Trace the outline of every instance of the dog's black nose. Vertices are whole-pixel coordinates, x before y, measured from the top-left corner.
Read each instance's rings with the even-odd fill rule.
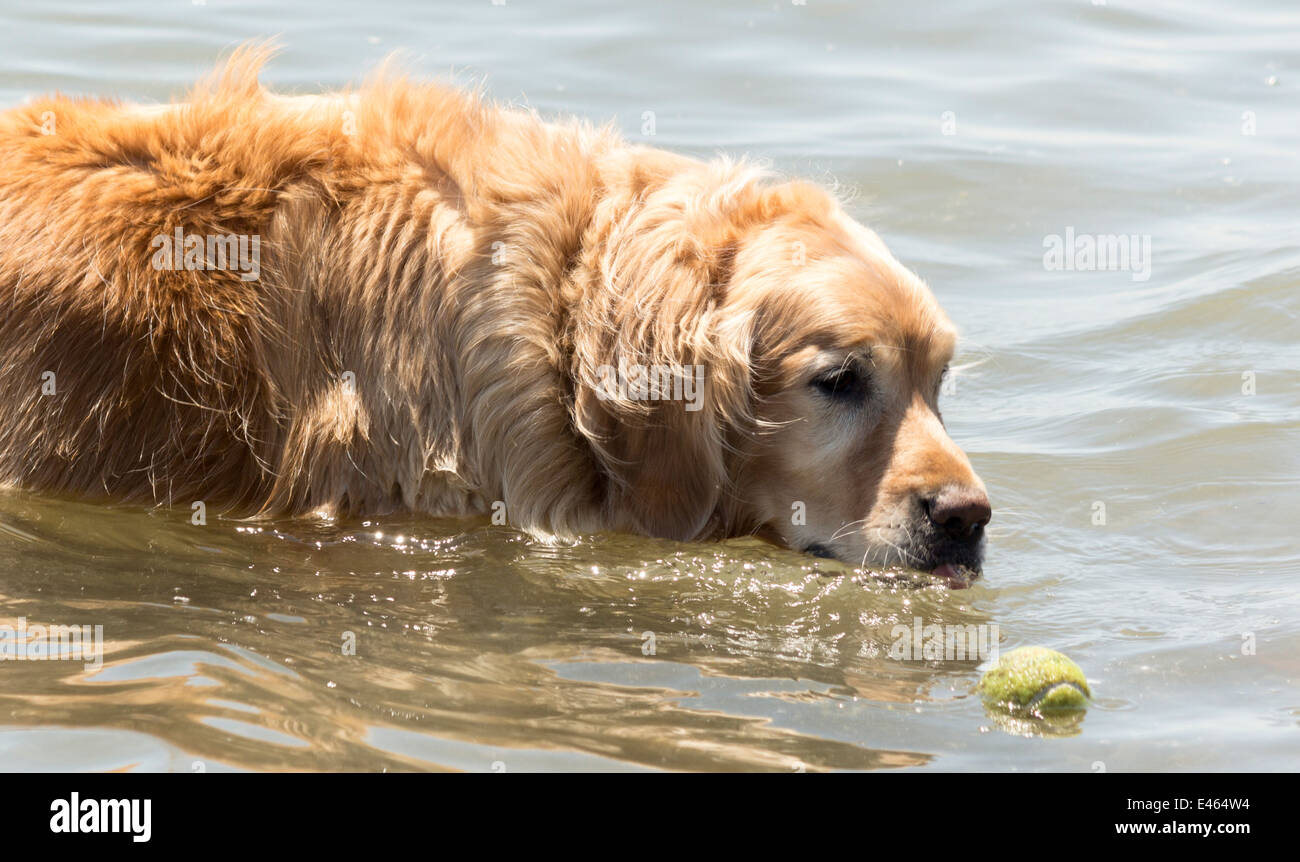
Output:
[[[926,512],[931,521],[954,539],[960,541],[972,541],[978,539],[983,528],[991,518],[991,506],[985,493],[977,488],[959,488],[945,490],[925,501]]]

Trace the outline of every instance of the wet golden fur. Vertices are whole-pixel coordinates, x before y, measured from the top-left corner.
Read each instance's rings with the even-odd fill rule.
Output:
[[[702,162],[624,142],[615,132],[576,122],[548,124],[529,112],[496,108],[470,93],[384,74],[352,94],[289,98],[269,94],[256,80],[265,52],[246,48],[178,105],[146,107],[52,96],[0,114],[0,482],[45,491],[265,514],[487,513],[500,500],[511,524],[547,536],[616,528],[684,539],[765,529],[797,547],[817,534],[845,557],[887,545],[900,499],[920,482],[974,479],[937,420],[935,383],[953,347],[953,330],[925,287],[815,185],[772,181],[746,163]],[[823,353],[871,347],[883,394],[869,415],[809,420],[805,365]],[[155,270],[151,240],[181,227],[186,234],[247,234],[261,237],[261,278],[247,282],[231,271]],[[704,408],[595,396],[597,368],[621,362],[706,368]],[[806,526],[788,517],[796,502],[807,506]],[[846,539],[830,536],[857,521]]]

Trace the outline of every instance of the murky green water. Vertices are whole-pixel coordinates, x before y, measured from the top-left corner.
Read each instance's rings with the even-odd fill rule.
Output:
[[[777,167],[857,190],[853,209],[932,285],[967,339],[944,417],[987,483],[995,507],[985,579],[966,591],[866,576],[750,541],[700,547],[603,535],[557,550],[485,523],[394,521],[332,525],[188,521],[190,515],[0,494],[0,623],[103,625],[103,667],[72,661],[0,661],[0,767],[7,769],[864,769],[1300,769],[1300,493],[1300,231],[1300,9],[1289,3],[964,3],[860,8],[854,3],[552,4],[285,3],[209,3],[64,3],[5,10],[0,36],[0,102],[51,89],[159,100],[178,93],[224,49],[245,38],[279,33],[286,49],[265,76],[274,86],[301,92],[353,82],[390,49],[407,47],[416,72],[485,80],[494,97],[616,122],[634,139],[704,156],[719,150],[768,156]],[[1003,647],[1040,643],[1066,652],[1087,671],[1099,700],[1074,726],[1053,729],[990,717],[972,694],[978,661],[899,661],[889,656],[894,625],[998,626]],[[1150,236],[1151,274],[1046,270],[1044,238],[1065,233]],[[645,112],[654,111],[656,136],[642,136]]]

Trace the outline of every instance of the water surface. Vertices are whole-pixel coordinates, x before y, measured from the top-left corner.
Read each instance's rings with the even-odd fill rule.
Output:
[[[1289,3],[960,2],[943,4],[763,3],[412,3],[127,2],[7,7],[0,33],[0,104],[52,90],[156,101],[176,96],[236,42],[276,34],[284,48],[264,77],[279,89],[307,93],[354,83],[394,48],[414,73],[482,84],[496,100],[616,122],[630,139],[701,156],[748,153],[842,189],[853,211],[929,282],[963,332],[962,370],[944,401],[945,420],[987,483],[995,507],[985,579],[964,591],[853,572],[748,540],[698,546],[601,535],[558,549],[483,522],[403,520],[325,525],[288,521],[255,525],[172,513],[0,493],[0,618],[46,624],[103,624],[107,649],[101,669],[69,661],[0,662],[0,767],[7,769],[304,770],[756,769],[1211,770],[1300,768],[1300,543],[1296,538],[1300,444],[1300,232],[1300,9]],[[1099,700],[1077,724],[1053,729],[990,716],[972,693],[979,661],[895,661],[889,654],[894,625],[997,625],[1003,648],[1040,643],[1066,652],[1087,671]],[[1045,269],[1044,239],[1066,233],[1150,237],[1150,274]]]

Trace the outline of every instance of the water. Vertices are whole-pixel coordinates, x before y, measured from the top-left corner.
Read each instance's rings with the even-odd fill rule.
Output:
[[[393,48],[416,73],[484,84],[495,99],[616,122],[631,139],[702,156],[750,153],[853,194],[851,209],[932,285],[966,339],[944,417],[988,485],[995,508],[985,579],[965,592],[872,577],[748,541],[693,546],[607,535],[552,549],[485,522],[190,524],[189,514],[0,494],[0,617],[50,624],[103,624],[107,652],[98,671],[73,661],[0,663],[0,767],[8,769],[756,769],[1215,770],[1300,768],[1300,547],[1295,528],[1300,450],[1300,242],[1295,223],[1300,184],[1300,11],[1293,4],[953,2],[940,11],[916,4],[658,3],[356,4],[152,3],[7,5],[0,34],[0,103],[53,89],[158,102],[179,94],[226,49],[245,39],[278,33],[284,49],[264,75],[278,89],[306,92],[353,83]],[[891,660],[892,627],[924,623],[998,626],[1003,648],[1038,643],[1065,651],[1087,671],[1098,699],[1082,720],[1062,727],[1005,721],[971,695],[979,662]],[[1045,270],[1044,238],[1074,233],[1150,236],[1150,273]]]

